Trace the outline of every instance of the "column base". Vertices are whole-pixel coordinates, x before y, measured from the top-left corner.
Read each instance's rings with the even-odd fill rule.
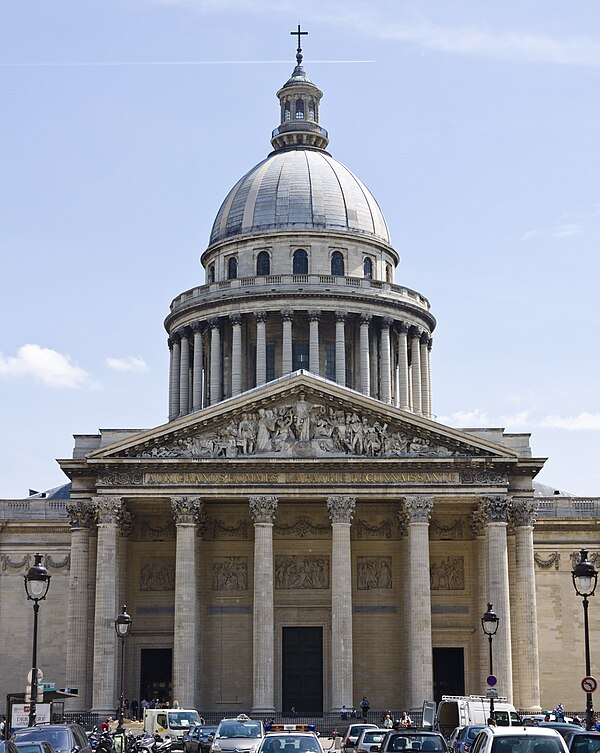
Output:
[[[268,707],[252,707],[251,712],[252,716],[257,715],[274,716],[276,715],[276,711],[274,706]]]

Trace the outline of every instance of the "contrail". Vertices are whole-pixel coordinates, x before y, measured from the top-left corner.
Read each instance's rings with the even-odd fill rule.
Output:
[[[282,64],[291,64],[289,59],[285,60],[225,60],[203,61],[125,61],[103,62],[96,61],[82,62],[0,62],[0,67],[136,67],[159,66],[192,66],[215,65],[259,65]],[[308,65],[317,64],[366,64],[375,63],[375,60],[310,60]]]

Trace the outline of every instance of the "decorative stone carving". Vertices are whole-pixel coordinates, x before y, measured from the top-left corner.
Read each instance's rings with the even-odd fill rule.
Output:
[[[239,312],[237,313],[233,313],[229,315],[229,318],[232,326],[237,326],[241,325],[242,320],[242,316]]]
[[[347,318],[347,313],[346,311],[336,310],[335,313],[335,318],[336,322],[345,322]]]
[[[120,514],[119,523],[119,529],[121,536],[130,537],[133,531],[134,526],[133,525],[134,517],[132,513],[124,506],[123,507]]]
[[[432,558],[430,566],[430,580],[431,590],[464,590],[465,586],[464,567],[464,558],[461,556],[448,556],[444,558],[438,557]]]
[[[276,589],[283,590],[304,590],[308,589],[321,590],[329,588],[329,558],[325,555],[282,555],[275,557],[275,571],[274,584]]]
[[[460,519],[455,519],[448,525],[443,525],[439,519],[433,518],[430,523],[430,536],[432,539],[443,540],[462,540],[464,537],[465,522]]]
[[[430,519],[433,506],[433,499],[431,496],[421,495],[414,495],[412,496],[407,496],[404,501],[405,508],[409,518],[409,524],[416,523],[428,523]]]
[[[282,319],[285,321],[293,321],[294,317],[294,310],[290,309],[282,309],[281,312]]]
[[[351,523],[356,504],[356,496],[337,495],[327,497],[327,508],[329,512],[332,523]]]
[[[273,524],[278,502],[278,496],[253,496],[249,498],[250,511],[255,524]]]
[[[507,523],[509,510],[511,505],[511,500],[508,496],[502,495],[500,496],[484,497],[480,504],[481,510],[484,516],[486,523]]]
[[[190,497],[179,496],[171,498],[171,505],[176,525],[181,524],[194,524],[198,523],[202,510],[203,505],[199,497]]]
[[[258,311],[253,314],[257,323],[262,323],[266,322],[267,316],[267,312],[265,311]]]
[[[483,511],[480,505],[471,513],[470,520],[470,525],[472,533],[475,538],[482,536],[485,534],[486,519]]]
[[[538,503],[535,499],[513,499],[510,510],[510,519],[513,526],[516,527],[533,526],[537,515]]]
[[[357,559],[357,590],[367,590],[392,589],[392,558],[388,556],[380,557],[363,557],[359,556]]]
[[[69,522],[72,529],[79,528],[90,528],[94,521],[94,510],[91,502],[80,500],[66,505],[66,511]]]
[[[360,316],[360,324],[363,325],[368,325],[370,322],[372,318],[372,314],[368,313],[362,313]]]
[[[306,517],[300,517],[293,523],[289,525],[279,524],[274,524],[274,533],[284,536],[298,536],[300,539],[308,536],[328,536],[331,530],[329,524],[319,525],[312,522]]]
[[[398,529],[399,535],[404,538],[408,534],[409,516],[403,504],[401,508],[396,512],[396,521]]]
[[[13,560],[10,555],[6,554],[0,554],[0,561],[2,564],[2,571],[6,571],[7,569],[11,569],[15,570],[18,569],[25,568],[29,569],[32,563],[31,555],[27,554],[23,556],[20,560]]]
[[[230,591],[247,590],[248,586],[248,571],[247,558],[231,556],[229,557],[216,558],[213,560],[212,573],[212,591]]]
[[[399,321],[397,324],[397,329],[399,334],[408,334],[409,328],[410,325],[405,321]]]
[[[142,485],[144,481],[142,472],[131,470],[113,470],[111,471],[103,471],[98,474],[96,482],[98,487],[111,486],[135,486]]]
[[[460,474],[460,480],[461,484],[470,485],[503,484],[507,483],[507,477],[505,473],[475,470],[463,470]]]
[[[598,569],[600,562],[600,553],[594,553],[588,551],[588,560]],[[575,551],[570,554],[571,565],[573,569],[580,561],[580,551]]]
[[[232,526],[227,526],[222,520],[216,519],[208,520],[207,527],[208,537],[215,540],[220,539],[246,539],[250,538],[250,526],[247,520],[243,520]]]
[[[71,558],[69,552],[60,560],[56,560],[50,555],[46,555],[45,560],[45,567],[50,568],[57,570],[65,569],[70,570],[70,564]]]
[[[120,497],[106,496],[98,496],[93,499],[93,505],[97,521],[99,525],[104,524],[109,524],[118,525],[121,519],[121,515],[123,508],[123,502]]]
[[[319,321],[321,317],[321,311],[319,310],[310,310],[309,309],[308,314],[309,321]]]
[[[140,573],[140,591],[145,592],[151,591],[155,592],[162,591],[175,591],[175,566],[172,561],[165,559],[157,559],[143,564]]]
[[[135,539],[143,541],[170,541],[176,538],[175,524],[173,520],[168,520],[165,522],[157,520],[153,526],[149,519],[137,519],[133,534]]]
[[[361,519],[356,521],[354,527],[355,536],[358,539],[374,538],[379,539],[390,539],[392,534],[392,520],[384,520],[377,525],[369,525],[366,521]]]
[[[548,557],[544,559],[538,552],[534,552],[534,560],[537,565],[541,568],[547,569],[554,566],[555,570],[559,570],[561,554],[557,551],[553,551]]]

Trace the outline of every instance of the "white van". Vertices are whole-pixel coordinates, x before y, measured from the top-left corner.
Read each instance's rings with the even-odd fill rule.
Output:
[[[157,733],[162,736],[171,738],[173,743],[173,747],[179,749],[183,749],[183,735],[188,732],[191,727],[203,723],[196,709],[162,708],[155,709],[145,708],[143,718],[144,731],[153,735]]]
[[[484,696],[470,695],[472,696],[443,696],[437,707],[437,712],[435,725],[447,738],[456,727],[471,725],[486,725],[490,715],[490,699]],[[506,698],[499,698],[494,700],[494,717],[498,726],[504,726],[521,725],[522,721],[514,706],[508,703]]]

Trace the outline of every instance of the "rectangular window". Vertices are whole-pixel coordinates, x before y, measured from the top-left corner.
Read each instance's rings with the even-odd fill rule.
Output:
[[[308,343],[293,343],[292,350],[293,370],[307,369],[309,361],[309,347]]]
[[[266,380],[267,382],[271,381],[275,379],[275,344],[267,344],[266,349]]]

